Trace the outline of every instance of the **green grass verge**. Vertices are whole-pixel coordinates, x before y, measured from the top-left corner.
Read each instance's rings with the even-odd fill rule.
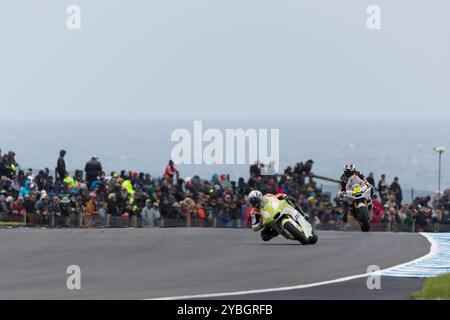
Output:
[[[424,285],[421,291],[413,293],[412,297],[415,299],[425,299],[429,300],[432,299],[434,300],[439,299],[450,300],[450,273],[446,273],[437,277],[429,278],[424,281]]]

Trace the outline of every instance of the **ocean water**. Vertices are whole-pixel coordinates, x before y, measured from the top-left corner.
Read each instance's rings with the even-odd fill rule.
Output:
[[[437,190],[438,164],[438,155],[431,150],[436,146],[444,146],[450,149],[450,121],[411,120],[373,121],[290,120],[286,121],[276,120],[253,121],[249,120],[203,120],[203,128],[234,129],[280,129],[280,169],[311,158],[315,161],[313,170],[316,174],[333,178],[339,177],[346,162],[352,161],[365,173],[374,172],[376,180],[385,172],[389,183],[397,175],[404,190],[411,188],[432,192]],[[20,167],[37,169],[45,167],[54,169],[59,150],[63,148],[67,150],[66,161],[69,170],[83,167],[92,154],[98,155],[106,172],[133,169],[149,172],[154,176],[161,176],[176,142],[171,142],[171,133],[178,128],[186,128],[193,134],[194,120],[98,120],[82,121],[58,120],[38,121],[0,120],[0,147],[3,153],[9,150],[15,150]],[[179,169],[183,177],[191,176],[195,174],[208,178],[215,173],[229,173],[233,178],[248,177],[249,171],[248,165],[180,165]],[[450,187],[449,153],[444,154],[442,160],[442,188]]]

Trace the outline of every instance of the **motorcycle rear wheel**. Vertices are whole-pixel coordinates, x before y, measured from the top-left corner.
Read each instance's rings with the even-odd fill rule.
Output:
[[[309,242],[304,233],[300,231],[290,222],[286,222],[284,225],[284,228],[297,240],[304,245],[307,245]]]

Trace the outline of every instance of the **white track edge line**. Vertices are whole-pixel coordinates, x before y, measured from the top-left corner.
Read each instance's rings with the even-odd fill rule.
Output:
[[[431,245],[429,253],[416,259],[394,266],[375,272],[366,273],[339,278],[337,279],[301,285],[262,289],[258,289],[238,291],[217,293],[201,294],[178,296],[156,298],[144,299],[142,300],[178,300],[195,299],[210,298],[231,296],[255,294],[274,292],[287,291],[309,288],[348,281],[375,275],[382,275],[382,273],[413,263],[426,259],[436,253],[438,249],[438,244],[434,239],[425,233],[420,232],[420,234],[426,238]]]

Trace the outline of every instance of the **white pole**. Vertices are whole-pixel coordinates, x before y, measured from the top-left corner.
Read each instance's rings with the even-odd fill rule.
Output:
[[[445,148],[443,147],[435,147],[433,150],[437,153],[439,154],[439,160],[438,177],[438,193],[441,194],[441,167],[442,155],[445,151]]]
[[[442,152],[439,152],[439,165],[438,182],[438,193],[441,194],[441,166]]]

